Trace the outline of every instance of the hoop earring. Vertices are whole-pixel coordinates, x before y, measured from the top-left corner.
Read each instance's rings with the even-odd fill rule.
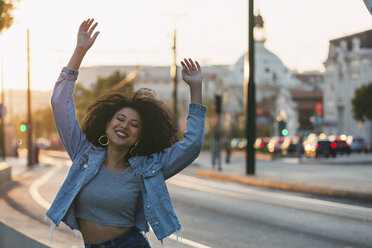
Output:
[[[138,155],[137,154],[137,148],[140,141],[137,141],[134,146],[130,149],[130,155],[132,158],[133,154],[134,153],[135,153],[134,156]]]
[[[103,146],[107,146],[109,143],[109,141],[107,135],[102,135],[101,137],[100,135],[99,141],[98,139],[99,144]],[[107,141],[105,143],[101,141],[103,140],[101,139],[106,139]]]

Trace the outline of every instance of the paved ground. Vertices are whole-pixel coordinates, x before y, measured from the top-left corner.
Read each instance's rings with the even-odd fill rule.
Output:
[[[362,199],[372,202],[372,154],[353,154],[349,156],[339,156],[334,159],[318,159],[320,160],[302,158],[301,163],[298,158],[280,158],[270,161],[256,160],[256,171],[255,175],[247,176],[245,173],[245,160],[244,153],[239,152],[233,153],[230,164],[222,163],[222,171],[219,171],[211,165],[210,153],[206,152],[202,152],[198,159],[185,172],[207,177],[238,182],[257,186],[282,189],[322,195],[342,197],[360,200]],[[0,201],[0,212],[9,214],[0,218],[5,223],[17,223],[13,228],[18,228],[22,232],[26,227],[30,227],[37,224],[31,219],[21,219],[21,215],[16,214],[12,214],[12,208]],[[25,166],[26,162],[24,158],[16,159],[10,158],[6,160],[12,165],[12,177],[21,179],[40,166],[37,166],[30,169]],[[48,240],[48,228],[45,224],[43,233],[45,237],[40,237],[39,232],[29,234],[32,238],[39,239]],[[63,244],[63,240],[56,240],[53,246],[58,247],[57,243]],[[28,222],[31,225],[23,225]]]
[[[234,181],[259,186],[289,190],[324,195],[340,197],[346,197],[361,200],[372,201],[372,154],[355,154],[339,156],[335,158],[323,159],[318,159],[302,158],[301,161],[297,158],[280,158],[270,161],[256,160],[256,171],[255,175],[251,176],[246,175],[245,154],[241,152],[234,152],[229,165],[223,162],[221,172],[217,168],[217,164],[214,168],[211,163],[211,157],[209,152],[203,152],[195,162],[198,169],[196,175],[225,180]]]

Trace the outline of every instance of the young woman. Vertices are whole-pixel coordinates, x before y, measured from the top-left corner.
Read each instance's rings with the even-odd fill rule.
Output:
[[[156,99],[152,90],[140,89],[130,98],[117,93],[103,96],[88,108],[88,113],[81,129],[76,120],[73,93],[80,65],[86,53],[94,43],[99,33],[94,31],[97,25],[92,18],[80,24],[76,48],[67,66],[62,71],[53,91],[52,104],[55,121],[62,142],[73,163],[65,180],[46,214],[57,227],[62,220],[72,229],[81,231],[86,247],[150,247],[143,233],[149,230],[149,224],[160,241],[181,228],[171,203],[166,186],[165,181],[192,163],[198,156],[202,147],[204,135],[204,122],[206,107],[202,105],[202,73],[198,62],[188,59],[182,61],[182,78],[190,86],[191,100],[183,141],[177,142],[176,130],[166,107],[161,101]]]

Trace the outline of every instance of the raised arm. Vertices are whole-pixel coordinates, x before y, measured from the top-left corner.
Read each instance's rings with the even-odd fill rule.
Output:
[[[201,68],[198,62],[197,61],[193,62],[193,60],[189,58],[190,59],[183,59],[185,60],[180,62],[183,68],[182,71],[182,77],[184,81],[188,84],[190,88],[191,102],[193,103],[202,104],[202,73]]]
[[[86,53],[93,44],[99,33],[98,31],[92,36],[93,31],[97,25],[97,23],[92,26],[94,19],[88,19],[80,25],[78,33],[77,45],[67,67],[63,68],[59,78],[54,88],[51,101],[55,123],[60,137],[67,152],[73,161],[79,153],[88,143],[85,135],[82,131],[76,119],[75,106],[73,98],[73,94],[78,74],[78,70],[83,59]]]
[[[73,54],[67,66],[67,68],[75,70],[78,70],[84,57],[86,53],[89,49],[94,43],[99,33],[100,32],[95,32],[93,36],[92,35],[95,29],[98,24],[97,22],[92,26],[94,19],[89,19],[87,20],[82,22],[79,28],[77,39],[77,44]]]
[[[202,105],[202,72],[199,63],[190,59],[185,59],[181,62],[182,68],[182,79],[189,85],[190,89],[191,102],[189,105],[189,111],[186,123],[186,130],[184,133],[184,139],[170,147],[165,149],[160,155],[161,157],[161,162],[164,164],[163,171],[166,180],[176,174],[192,163],[199,155],[204,141],[204,125],[205,121],[206,107]]]

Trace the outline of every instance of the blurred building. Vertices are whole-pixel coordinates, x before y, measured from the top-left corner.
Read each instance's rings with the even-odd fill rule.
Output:
[[[355,90],[362,86],[372,82],[372,30],[366,31],[346,36],[336,39],[330,41],[328,57],[324,63],[326,70],[324,76],[324,95],[323,99],[324,105],[324,122],[323,126],[324,130],[327,134],[344,134],[364,137],[368,142],[372,142],[372,125],[370,121],[365,121],[364,123],[358,122],[353,118],[351,101],[354,96]]]
[[[138,71],[134,76],[133,82],[134,90],[137,90],[141,88],[149,88],[155,91],[157,97],[167,103],[170,108],[172,100],[172,90],[170,71],[170,66],[148,66],[144,65],[140,66],[123,65],[121,66],[104,66],[82,67],[79,72],[78,82],[88,89],[93,87],[96,82],[98,77],[104,78],[109,76],[116,71],[119,71],[128,75],[129,75],[135,71]],[[218,65],[214,66],[203,66],[203,97],[205,104],[209,101],[214,101],[214,95],[218,92],[222,92],[222,83],[221,79],[228,73],[228,66],[224,65]],[[190,94],[189,87],[182,79],[181,73],[182,67],[179,66],[177,72],[178,84],[178,88],[177,92],[178,96],[178,104],[180,116],[186,116],[188,109],[188,104],[190,100]]]
[[[257,136],[273,136],[279,134],[279,120],[284,120],[289,136],[295,136],[299,134],[307,134],[321,128],[318,124],[311,121],[316,113],[316,107],[322,104],[322,84],[323,82],[322,73],[318,72],[310,72],[300,73],[290,71],[284,64],[281,59],[265,47],[265,42],[264,25],[262,17],[258,16],[259,23],[255,30],[255,74],[256,92]],[[243,54],[234,65],[230,67],[230,72],[224,80],[224,91],[227,96],[225,104],[226,112],[230,114],[232,120],[237,120],[244,113],[245,103],[244,70],[246,56]]]
[[[293,136],[297,134],[297,125],[298,119],[297,104],[292,100],[289,88],[295,88],[302,84],[300,81],[293,77],[291,73],[278,57],[264,46],[264,40],[255,41],[255,77],[256,89],[257,117],[256,121],[257,125],[257,136],[271,136],[279,134],[277,119],[278,115],[283,115],[286,122],[289,135]],[[237,119],[236,117],[244,113],[245,105],[244,69],[245,53],[238,60],[230,69],[230,72],[224,80],[224,92],[229,95],[225,104],[225,111],[231,115],[232,119]]]
[[[322,129],[323,117],[323,73],[316,71],[310,71],[301,73],[293,72],[293,76],[301,81],[301,86],[296,88],[290,88],[291,96],[293,101],[297,103],[298,117],[299,115],[298,125],[299,133],[305,135],[311,132],[319,133],[323,131]]]
[[[257,125],[257,136],[274,136],[279,135],[279,120],[283,120],[290,136],[295,136],[299,134],[305,134],[315,131],[321,132],[321,127],[318,123],[322,121],[321,114],[315,119],[317,106],[322,105],[322,88],[323,78],[321,72],[312,72],[300,73],[290,71],[279,58],[265,47],[265,38],[264,25],[262,16],[256,17],[255,42],[255,72],[257,115],[256,121]],[[231,66],[224,65],[203,66],[203,101],[209,107],[213,106],[215,94],[222,95],[223,101],[222,109],[224,126],[228,128],[231,124],[235,124],[241,129],[245,129],[244,117],[245,99],[244,77],[245,53]],[[154,89],[159,98],[170,104],[172,100],[172,90],[169,66],[141,66],[134,79],[134,90],[144,87]],[[107,77],[116,71],[124,72],[128,75],[135,70],[138,66],[96,66],[94,67],[84,67],[80,69],[78,82],[89,88],[94,85],[98,77]],[[186,115],[189,98],[189,87],[181,80],[181,66],[178,70],[179,88],[178,86],[179,109],[180,116]],[[207,111],[213,111],[213,107]]]

